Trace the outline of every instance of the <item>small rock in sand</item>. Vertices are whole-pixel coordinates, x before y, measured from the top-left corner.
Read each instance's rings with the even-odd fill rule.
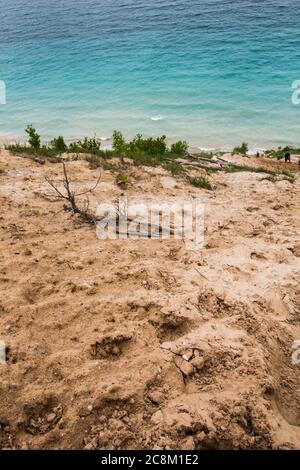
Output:
[[[161,423],[163,420],[163,415],[161,411],[160,410],[158,411],[152,415],[151,420],[152,423],[157,425]]]
[[[150,393],[149,394],[148,396],[152,403],[156,404],[160,404],[163,400],[164,397],[162,393],[158,391],[154,391]]]
[[[175,362],[176,366],[179,368],[183,375],[187,377],[193,374],[194,373],[194,369],[193,365],[189,362],[184,360],[185,359],[179,360],[176,359]]]
[[[194,440],[192,436],[187,436],[189,437],[185,438],[180,447],[181,447],[182,450],[193,450],[195,449],[195,445]]]
[[[206,434],[202,431],[200,432],[196,435],[196,438],[199,443],[200,442],[204,441],[206,437]]]
[[[184,351],[183,355],[182,353],[182,357],[185,361],[189,361],[193,356],[193,352],[191,349],[189,350]]]
[[[48,423],[52,423],[56,418],[56,414],[54,413],[50,413],[47,417],[47,421]]]
[[[204,366],[205,362],[203,357],[199,356],[200,357],[196,357],[192,359],[191,364],[196,368],[194,369],[201,370]]]

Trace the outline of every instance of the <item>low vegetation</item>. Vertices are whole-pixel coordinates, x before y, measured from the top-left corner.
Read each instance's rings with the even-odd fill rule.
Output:
[[[177,156],[185,156],[187,153],[188,149],[188,145],[186,141],[179,141],[171,145],[171,153]]]
[[[94,137],[92,138],[84,137],[84,139],[73,142],[67,147],[65,148],[64,152],[83,153],[95,154],[99,154],[100,153],[101,141],[97,139]]]
[[[204,177],[193,177],[189,178],[189,183],[198,188],[204,188],[202,189],[212,190],[212,186],[210,182],[207,178],[203,176]]]
[[[267,181],[275,182],[279,180],[286,180],[294,184],[295,179],[295,175],[286,170],[271,170],[264,167],[258,167],[243,165],[235,165],[227,168],[225,170],[226,173],[249,172],[267,174],[268,176],[262,179]]]
[[[243,142],[240,146],[238,146],[233,149],[233,153],[240,154],[246,156],[248,152],[249,148],[247,143]]]
[[[163,168],[164,168],[172,174],[172,176],[177,176],[185,172],[181,164],[175,161],[169,161],[162,164]]]
[[[127,142],[120,131],[114,131],[112,138],[112,150],[101,150],[101,141],[95,137],[85,137],[81,140],[78,140],[67,145],[62,135],[55,138],[47,145],[42,145],[40,136],[37,131],[32,125],[28,125],[25,131],[28,136],[28,140],[26,144],[22,144],[18,143],[6,146],[7,149],[16,153],[23,153],[32,156],[32,155],[45,157],[58,156],[64,153],[72,153],[96,155],[106,158],[117,157],[127,157],[133,159],[136,164],[153,165],[157,165],[170,158],[175,158],[179,156],[185,156],[187,152],[187,143],[183,141],[179,141],[172,144],[171,148],[168,148],[165,135],[156,138],[152,137],[144,138],[139,133],[131,140]]]
[[[278,160],[283,159],[285,155],[286,152],[288,152],[292,155],[300,155],[300,148],[293,147],[289,146],[284,146],[286,147],[278,147],[278,149],[276,150],[272,149],[268,150],[266,150],[265,155],[270,158],[275,158]]]
[[[70,154],[70,159],[84,158],[88,161],[91,169],[102,167],[107,169],[110,165],[109,160],[115,157],[120,159],[121,167],[117,170],[126,169],[125,158],[129,159],[134,165],[153,166],[162,166],[174,176],[182,175],[186,176],[185,165],[176,160],[179,157],[195,161],[195,165],[200,166],[199,159],[204,164],[212,159],[214,153],[202,151],[192,155],[188,154],[188,143],[180,140],[168,147],[165,135],[157,137],[144,137],[139,133],[131,140],[126,140],[122,133],[116,130],[112,134],[112,149],[101,149],[101,141],[95,137],[87,137],[67,144],[63,136],[54,137],[48,144],[41,144],[41,137],[33,125],[28,125],[25,130],[28,137],[26,144],[15,143],[5,148],[17,154],[23,154],[38,161],[41,157],[50,161],[57,162],[61,161]],[[267,174],[274,183],[278,175],[282,175],[286,180],[293,182],[296,177],[288,171],[283,171],[253,166],[229,164],[224,171],[228,173],[245,172],[251,172]],[[300,153],[300,149],[286,147],[277,149],[265,152],[270,158],[282,158],[285,152]],[[199,188],[212,189],[209,180],[202,176],[188,179],[192,185]],[[247,156],[248,144],[244,142],[232,152]],[[211,166],[207,170],[208,175],[216,170]]]
[[[193,153],[193,156],[201,159],[206,159],[210,160],[212,159],[214,155],[213,152],[204,151],[200,151],[202,152]]]
[[[225,170],[226,173],[247,172],[261,173],[265,173],[271,175],[276,175],[277,173],[276,171],[268,169],[263,167],[259,167],[244,165],[235,165],[233,166],[227,167]]]
[[[128,175],[124,174],[118,174],[116,177],[116,181],[117,185],[123,189],[126,189],[128,187],[129,183],[129,179]]]

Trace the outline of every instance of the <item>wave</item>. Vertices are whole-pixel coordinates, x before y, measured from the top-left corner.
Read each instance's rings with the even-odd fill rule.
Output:
[[[161,121],[165,119],[161,116],[159,115],[157,116],[155,116],[151,117],[151,120],[154,121]]]

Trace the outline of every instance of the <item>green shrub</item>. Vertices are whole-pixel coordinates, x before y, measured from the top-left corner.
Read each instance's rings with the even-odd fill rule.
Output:
[[[62,136],[58,136],[58,137],[53,139],[50,144],[53,149],[58,153],[62,153],[66,152],[68,147],[67,146]]]
[[[212,190],[212,188],[211,184],[207,178],[203,177],[191,177],[193,178],[189,178],[190,183],[194,186],[198,188],[202,188],[210,190]]]
[[[87,153],[96,154],[101,152],[100,148],[101,146],[101,142],[100,140],[95,138],[95,137],[92,138],[84,137],[84,140],[79,140],[70,144],[69,147],[69,151],[73,152],[82,153]]]
[[[248,144],[244,142],[240,145],[242,146],[238,146],[233,149],[233,153],[241,154],[243,155],[247,155],[248,149],[249,151]]]
[[[127,148],[127,144],[125,139],[120,131],[116,131],[116,129],[113,133],[112,140],[112,147],[115,152],[119,155],[123,155],[126,154]]]
[[[156,138],[152,138],[152,137],[144,139],[141,134],[137,134],[133,140],[129,142],[128,147],[129,154],[135,154],[139,153],[139,154],[143,153],[150,156],[161,156],[165,155],[167,150],[166,137],[165,135]]]
[[[28,142],[32,148],[36,149],[36,150],[40,148],[40,136],[32,125],[28,125],[25,130],[25,131],[28,135]]]
[[[180,141],[180,140],[171,145],[171,153],[176,154],[174,155],[182,156],[186,155],[188,149],[188,145],[186,141]]]

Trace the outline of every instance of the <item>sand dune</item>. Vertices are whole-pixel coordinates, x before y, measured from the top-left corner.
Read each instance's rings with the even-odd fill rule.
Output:
[[[150,198],[201,196],[206,206],[205,247],[200,251],[187,251],[182,240],[98,240],[94,229],[66,211],[45,181],[45,175],[60,179],[62,165],[47,163],[43,165],[2,151],[0,159],[1,242],[0,339],[7,345],[7,364],[0,365],[0,444],[1,448],[28,449],[288,449],[300,448],[300,365],[292,364],[293,342],[300,339],[300,241],[300,178],[293,184],[285,180],[275,182],[264,180],[264,174],[254,173],[214,174],[211,178],[213,191],[194,188],[179,177],[175,179],[163,169],[129,167],[130,184],[125,194],[136,199],[142,194]],[[90,198],[91,211],[99,201],[116,198],[124,191],[116,183],[114,168],[104,171],[101,182]],[[75,187],[83,189],[97,178],[97,170],[90,170],[86,161],[74,161],[67,165]],[[276,162],[264,162],[267,166],[281,165]]]

